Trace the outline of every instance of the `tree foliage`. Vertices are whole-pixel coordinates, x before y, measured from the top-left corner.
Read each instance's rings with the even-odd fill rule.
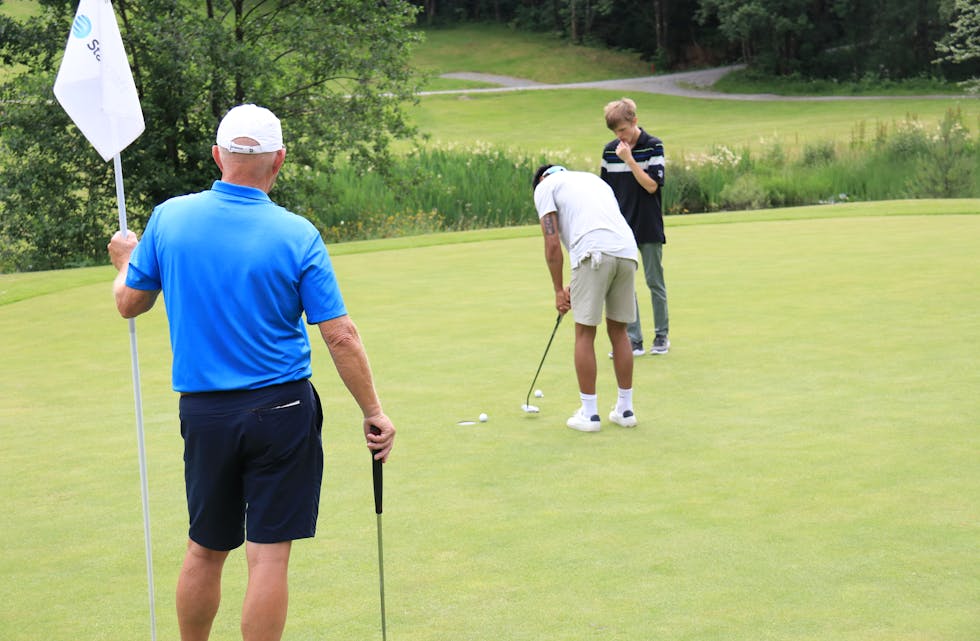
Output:
[[[937,41],[943,41],[950,29],[949,9],[955,2],[961,24],[959,44],[975,47],[978,30],[975,16],[970,23],[967,14],[976,15],[977,0],[641,0],[414,0],[422,12],[420,20],[430,25],[468,20],[505,22],[520,28],[562,33],[574,42],[595,42],[639,52],[661,69],[695,66],[740,60],[763,74],[852,80],[871,79],[901,79],[922,75],[945,74],[952,79],[977,71],[968,67],[931,64],[937,56]]]
[[[966,63],[974,63],[973,67],[974,71],[972,77],[967,81],[975,90],[980,87],[980,74],[975,63],[980,62],[980,0],[955,0],[950,14],[950,27],[948,32],[937,44],[937,50],[940,56],[935,62]]]
[[[146,123],[146,132],[122,154],[131,228],[140,229],[155,204],[175,194],[206,188],[217,175],[209,151],[219,119],[233,105],[250,101],[271,108],[282,119],[288,156],[276,198],[286,205],[317,173],[328,171],[337,158],[351,158],[359,167],[385,167],[391,140],[414,135],[401,106],[414,99],[421,82],[409,64],[410,49],[420,36],[408,27],[414,24],[416,10],[407,0],[205,0],[118,0],[113,3],[128,52]],[[104,246],[114,221],[115,195],[111,164],[103,163],[53,99],[52,87],[77,3],[73,0],[40,0],[42,14],[24,23],[0,21],[0,56],[6,64],[22,64],[28,71],[12,76],[0,88],[0,151],[4,158],[0,188],[0,237],[9,255],[0,254],[0,267],[43,269],[104,261]]]

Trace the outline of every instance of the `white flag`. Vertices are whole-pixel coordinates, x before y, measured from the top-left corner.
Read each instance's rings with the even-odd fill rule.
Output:
[[[113,9],[110,0],[81,0],[68,39],[64,56],[54,86],[54,93],[59,102],[84,135],[106,162],[131,143],[143,132],[145,127],[139,99]]]

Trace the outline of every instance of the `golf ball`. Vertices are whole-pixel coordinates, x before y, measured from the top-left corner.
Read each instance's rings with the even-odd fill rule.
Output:
[[[539,389],[534,391],[534,396],[537,398],[542,398],[543,396],[543,392]]]
[[[487,422],[488,420],[488,415],[485,413],[480,413],[479,418],[480,422]]]

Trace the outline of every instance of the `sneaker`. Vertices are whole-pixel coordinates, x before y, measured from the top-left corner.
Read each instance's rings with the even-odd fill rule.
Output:
[[[626,410],[621,414],[614,409],[609,413],[609,420],[614,423],[622,427],[630,428],[637,426],[637,420],[632,410]]]
[[[632,352],[635,358],[643,355],[646,353],[643,347],[642,342],[632,342]],[[610,351],[608,355],[611,360],[613,357],[613,352]]]
[[[650,350],[650,354],[665,354],[669,351],[670,341],[666,335],[657,335],[654,340],[653,345]]]
[[[584,432],[596,432],[600,431],[601,427],[600,419],[599,415],[594,415],[590,417],[586,416],[581,408],[568,419],[566,423],[569,428]]]

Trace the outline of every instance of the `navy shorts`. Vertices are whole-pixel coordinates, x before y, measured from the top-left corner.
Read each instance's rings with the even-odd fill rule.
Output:
[[[309,380],[304,380],[255,390],[186,394],[180,397],[181,434],[184,440],[185,483],[190,524],[189,537],[198,544],[213,550],[231,550],[241,545],[245,539],[258,543],[274,543],[312,537],[315,533],[323,468],[321,433],[323,418],[319,397]]]

